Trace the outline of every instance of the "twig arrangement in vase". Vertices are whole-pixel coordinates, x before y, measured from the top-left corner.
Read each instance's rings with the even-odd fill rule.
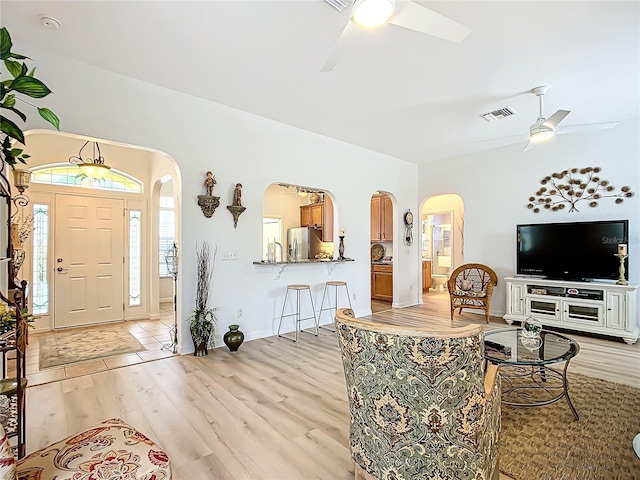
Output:
[[[208,241],[203,241],[200,245],[196,244],[197,274],[197,279],[195,309],[192,314],[188,319],[190,323],[190,330],[195,349],[194,356],[204,356],[208,354],[209,350],[215,348],[215,339],[217,323],[217,318],[215,314],[216,308],[209,308],[208,304],[211,282],[214,270],[215,262],[217,251],[217,246],[215,246],[212,255]]]

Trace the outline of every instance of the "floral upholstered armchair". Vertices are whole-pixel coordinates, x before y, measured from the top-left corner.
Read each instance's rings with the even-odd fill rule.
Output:
[[[451,275],[447,283],[450,297],[451,319],[453,320],[454,313],[457,307],[460,314],[463,308],[478,309],[484,310],[486,323],[489,323],[490,302],[494,287],[496,286],[498,281],[496,273],[489,267],[485,265],[476,263],[460,265]]]
[[[22,459],[15,461],[5,431],[0,424],[0,480],[83,480],[106,479],[149,480],[171,480],[171,471],[167,455],[161,448],[144,435],[120,419],[113,418],[32,453]]]
[[[485,368],[483,335],[480,325],[440,331],[424,328],[394,326],[351,318],[353,314],[349,308],[337,311],[336,322],[339,343],[342,353],[350,411],[350,445],[357,480],[469,479],[486,480],[498,477],[498,439],[500,427],[500,383],[495,364]]]

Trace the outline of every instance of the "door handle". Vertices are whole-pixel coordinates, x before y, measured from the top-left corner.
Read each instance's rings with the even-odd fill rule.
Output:
[[[57,272],[62,273],[68,271],[68,268],[59,267],[55,270],[57,270]]]

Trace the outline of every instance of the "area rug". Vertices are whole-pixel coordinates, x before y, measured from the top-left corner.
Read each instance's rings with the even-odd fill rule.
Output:
[[[87,361],[99,358],[144,351],[145,347],[129,332],[120,328],[112,329],[89,329],[70,332],[57,332],[40,338],[39,366],[40,370],[62,365]]]
[[[502,422],[500,452],[500,471],[517,480],[640,480],[640,460],[634,453],[632,443],[634,436],[640,432],[640,389],[576,374],[569,374],[570,396],[581,418],[576,422],[565,399],[543,407],[527,408],[502,405]]]

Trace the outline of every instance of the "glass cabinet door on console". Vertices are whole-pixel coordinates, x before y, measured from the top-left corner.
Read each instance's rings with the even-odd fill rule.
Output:
[[[581,302],[574,300],[567,300],[564,302],[563,321],[579,324],[587,324],[604,326],[604,312],[602,303],[596,304],[589,302]]]
[[[544,316],[560,320],[560,301],[555,299],[543,299],[528,297],[525,311],[527,315],[538,316]]]

